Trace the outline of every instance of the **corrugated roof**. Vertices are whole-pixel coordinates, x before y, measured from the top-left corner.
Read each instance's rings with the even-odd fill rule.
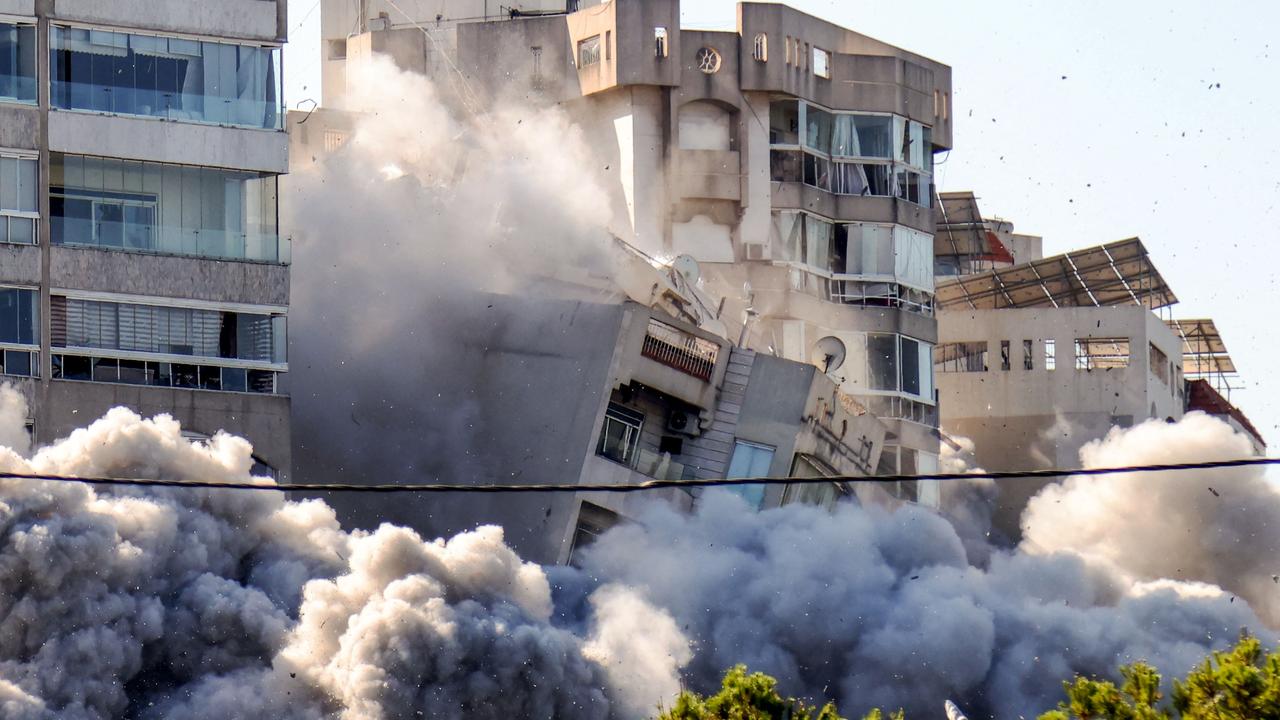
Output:
[[[1212,319],[1201,319],[1189,319],[1167,320],[1167,324],[1183,340],[1183,373],[1189,378],[1201,377],[1213,375],[1234,375],[1238,372]]]
[[[1137,237],[1034,261],[957,278],[937,283],[935,297],[936,306],[942,309],[955,308],[989,309],[1047,307],[1089,307],[1127,305],[1138,305],[1154,309],[1174,304],[1178,300],[1151,261],[1145,247]]]

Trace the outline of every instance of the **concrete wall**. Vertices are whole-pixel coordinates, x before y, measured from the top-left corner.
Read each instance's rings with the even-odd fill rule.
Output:
[[[91,23],[122,27],[230,38],[283,42],[287,31],[279,6],[285,6],[285,0],[217,0],[55,0],[51,17],[57,20]]]
[[[940,315],[940,342],[988,341],[988,372],[936,373],[943,432],[975,441],[975,463],[989,470],[1079,468],[1079,451],[1086,443],[1103,437],[1112,427],[1129,427],[1148,418],[1182,417],[1182,398],[1152,374],[1149,367],[1149,342],[1162,349],[1175,366],[1181,364],[1181,343],[1155,315],[1141,307],[1064,308],[946,311]],[[1125,369],[1075,370],[1074,340],[1087,337],[1129,337],[1131,358]],[[1003,485],[994,524],[1009,541],[1020,537],[1018,519],[1028,499],[1048,483],[1029,480]],[[1043,342],[1047,339],[1055,340],[1056,370],[1045,370]],[[1000,370],[1000,340],[1010,340],[1011,370]],[[1023,339],[1033,340],[1033,370],[1023,370]]]
[[[49,112],[49,147],[50,151],[182,164],[244,169],[275,173],[288,172],[288,138],[284,132],[165,121],[160,119],[118,116],[68,111]]]
[[[147,254],[55,245],[51,250],[50,285],[59,288],[264,305],[286,306],[289,301],[289,267],[281,265]]]
[[[592,456],[610,389],[610,372],[627,316],[624,306],[513,296],[485,296],[465,302],[483,304],[484,322],[466,322],[443,348],[433,332],[403,333],[380,351],[323,354],[323,334],[331,322],[303,304],[292,309],[291,353],[303,344],[318,350],[292,367],[293,400],[294,475],[300,482],[332,480],[354,483],[422,482],[436,479],[467,483],[530,483],[571,482],[580,476],[585,458]],[[564,528],[573,525],[577,506],[572,495],[333,495],[327,497],[346,527],[374,528],[383,521],[406,525],[430,537],[453,534],[488,522],[504,525],[509,541],[526,559],[554,563],[559,556]]]
[[[47,382],[32,381],[36,439],[39,444],[50,443],[99,418],[112,407],[125,406],[146,417],[164,413],[176,418],[184,428],[211,436],[221,429],[245,438],[254,445],[256,457],[284,474],[281,481],[287,481],[291,460],[289,437],[290,398],[280,396],[149,387],[58,380]]]

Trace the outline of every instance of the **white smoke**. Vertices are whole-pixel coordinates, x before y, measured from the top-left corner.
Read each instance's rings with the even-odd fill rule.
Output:
[[[1137,582],[1166,578],[1202,582],[1218,586],[1247,600],[1271,626],[1280,626],[1280,587],[1275,578],[1280,571],[1280,494],[1259,465],[1213,470],[1069,477],[1063,484],[1049,486],[1030,502],[1023,516],[1025,552],[1046,553],[1068,550],[1111,564]],[[1194,411],[1175,424],[1151,420],[1128,430],[1114,429],[1102,440],[1089,443],[1081,451],[1082,468],[1239,459],[1252,455],[1250,442],[1224,422]]]
[[[83,484],[0,479],[0,710],[6,720],[47,719],[275,717],[358,720],[425,716],[449,718],[589,718],[640,717],[630,709],[653,706],[675,690],[677,667],[687,659],[670,618],[619,587],[602,589],[583,636],[552,625],[551,589],[542,568],[523,561],[504,544],[502,529],[491,527],[428,543],[408,529],[384,526],[373,532],[343,533],[329,508],[317,501],[290,503],[278,493],[189,488],[94,489]],[[250,446],[226,434],[193,445],[165,415],[148,420],[118,407],[102,419],[26,459],[0,449],[0,469],[17,472],[249,481]],[[0,417],[25,417],[20,395],[0,392]],[[633,627],[635,609],[660,633],[621,640]]]
[[[1213,649],[1234,638],[1241,626],[1267,633],[1247,605],[1205,588],[1172,581],[1135,587],[1123,573],[1070,552],[1033,555],[992,550],[986,570],[971,566],[954,528],[942,518],[913,506],[891,512],[842,504],[832,513],[806,506],[789,506],[757,514],[749,512],[736,496],[715,491],[704,495],[695,514],[683,515],[655,505],[638,522],[609,532],[583,554],[585,574],[639,589],[650,603],[668,610],[699,650],[685,672],[696,689],[711,690],[723,669],[739,662],[776,676],[788,693],[835,699],[843,712],[855,718],[873,706],[907,707],[909,716],[934,714],[941,699],[954,698],[967,708],[1004,717],[1029,716],[1054,706],[1063,682],[1075,673],[1110,674],[1118,663],[1145,659],[1170,672],[1184,673]]]

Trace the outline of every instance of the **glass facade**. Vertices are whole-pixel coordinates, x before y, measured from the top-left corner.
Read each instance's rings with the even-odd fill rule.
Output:
[[[37,103],[36,68],[36,29],[34,25],[0,22],[0,101],[13,101],[31,103]]]
[[[288,251],[279,238],[277,222],[277,177],[254,172],[52,153],[50,160],[50,230],[52,243],[230,259],[287,263]]]
[[[931,128],[896,115],[831,112],[797,100],[774,101],[770,107],[771,179],[776,182],[801,182],[836,194],[896,197],[927,207],[931,201],[932,151]]]
[[[50,65],[52,106],[58,108],[155,117],[173,120],[270,129],[281,128],[279,49],[73,27],[53,26],[51,36]]]

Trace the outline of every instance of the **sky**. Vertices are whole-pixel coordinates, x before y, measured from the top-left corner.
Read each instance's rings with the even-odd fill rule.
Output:
[[[1181,302],[1172,309],[1176,318],[1213,317],[1241,374],[1231,397],[1273,446],[1280,447],[1280,380],[1267,359],[1280,356],[1280,329],[1270,311],[1280,304],[1275,242],[1280,194],[1280,65],[1280,3],[1222,1],[1070,2],[987,0],[981,3],[957,3],[952,0],[789,0],[792,7],[948,64],[953,68],[954,150],[938,157],[936,182],[940,191],[974,190],[984,214],[1012,220],[1017,231],[1044,236],[1046,255],[1136,236],[1141,237],[1160,271]],[[319,0],[289,0],[290,42],[285,51],[286,99],[290,107],[319,96]],[[683,0],[683,27],[733,29],[737,17],[732,0]]]

